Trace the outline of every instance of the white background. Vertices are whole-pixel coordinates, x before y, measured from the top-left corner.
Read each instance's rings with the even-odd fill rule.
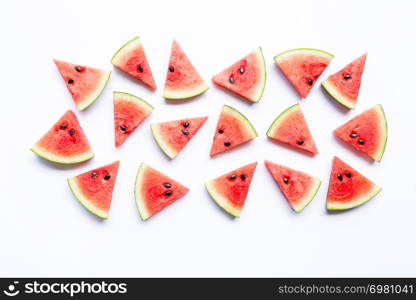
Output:
[[[411,88],[415,86],[415,8],[412,1],[165,1],[3,1],[0,6],[1,50],[2,58],[0,74],[1,97],[0,222],[0,276],[407,276],[416,276],[416,237],[415,233],[416,188],[413,156],[416,150],[414,117],[416,104]],[[115,69],[103,94],[87,111],[77,114],[96,154],[95,158],[87,163],[68,167],[55,165],[37,157],[29,149],[38,139],[66,110],[76,108],[51,59],[55,58],[111,70],[110,58],[122,44],[137,35],[141,37],[159,89],[154,93]],[[368,50],[368,57],[356,111],[345,111],[329,99],[317,84],[306,100],[302,101],[273,64],[273,56],[282,51],[297,47],[312,47],[326,50],[336,55],[321,80]],[[372,163],[335,139],[332,130],[363,110],[378,103],[383,104],[389,123],[389,140],[382,163]],[[331,161],[335,154],[384,188],[381,194],[362,207],[344,213],[328,214],[324,208]],[[211,85],[210,77],[259,46],[263,47],[268,73],[266,88],[261,103],[251,105]],[[147,221],[142,223],[135,206],[132,186],[138,166],[143,161],[178,180],[191,189],[187,195]],[[68,188],[66,179],[117,159],[121,161],[109,219],[102,222],[85,210],[75,199]],[[161,98],[172,38],[176,38],[211,88],[202,96],[182,104],[170,104]],[[259,164],[241,218],[234,220],[221,211],[205,192],[204,181],[256,160]],[[267,140],[265,133],[272,120],[284,109],[300,101],[320,153],[312,157],[275,144]],[[264,158],[311,173],[322,179],[322,187],[313,202],[299,215],[292,211],[263,165]],[[253,123],[260,136],[243,147],[211,159],[208,153],[222,104],[228,104],[242,111]],[[112,90],[131,92],[149,101],[156,109],[119,150],[114,148]],[[151,137],[149,123],[209,114],[209,120],[177,158],[170,162]]]

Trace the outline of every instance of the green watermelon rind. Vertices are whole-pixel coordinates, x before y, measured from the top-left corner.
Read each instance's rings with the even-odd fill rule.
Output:
[[[200,85],[192,89],[172,92],[174,91],[167,92],[165,88],[163,95],[164,99],[173,100],[184,100],[193,98],[202,94],[208,90],[209,88],[208,84],[204,81],[200,84]]]
[[[67,158],[53,154],[53,153],[49,152],[45,149],[40,148],[35,145],[30,150],[39,156],[51,162],[62,164],[75,164],[84,162],[93,158],[95,154],[91,151],[78,155],[68,158]]]
[[[118,91],[113,91],[113,94],[114,98],[120,96],[120,98],[131,100],[135,103],[140,104],[138,105],[144,108],[148,110],[149,112],[154,110],[154,107],[149,103],[143,99],[132,94],[124,92]]]
[[[382,118],[383,133],[385,134],[385,138],[382,141],[382,143],[379,148],[378,155],[377,155],[374,157],[373,158],[378,162],[380,162],[385,152],[386,147],[388,138],[388,126],[387,121],[384,110],[381,104],[377,104],[376,106]]]
[[[143,221],[147,220],[151,215],[145,206],[144,201],[139,192],[138,191],[141,185],[140,185],[142,177],[147,167],[144,163],[141,163],[137,172],[135,180],[134,191],[136,205],[139,212],[140,216]]]
[[[325,91],[337,102],[349,109],[355,109],[356,103],[350,100],[339,92],[335,86],[327,79],[328,80],[323,81],[321,84]]]
[[[209,181],[205,183],[205,185],[206,189],[211,198],[216,202],[218,206],[219,206],[223,209],[229,214],[234,217],[240,217],[242,209],[238,209],[234,207],[230,203],[230,201],[219,194],[217,193],[215,189],[211,184],[214,181]]]
[[[277,116],[272,123],[266,133],[267,136],[271,138],[274,138],[273,134],[275,130],[279,125],[280,123],[286,119],[286,117],[289,117],[291,112],[301,109],[299,104],[295,104],[295,105],[289,107]]]
[[[81,204],[83,206],[89,211],[96,216],[103,219],[107,219],[108,217],[108,211],[104,211],[96,208],[87,197],[86,198],[78,187],[78,185],[76,181],[76,177],[67,180],[69,186],[72,192],[75,197]]]
[[[283,61],[283,59],[289,56],[296,54],[313,54],[327,57],[331,59],[335,56],[334,55],[330,53],[323,50],[311,48],[294,48],[296,49],[291,49],[280,53],[275,56],[273,58],[276,63]]]
[[[158,125],[160,124],[151,124],[150,126],[152,135],[158,145],[163,152],[171,159],[173,159],[178,155],[179,151],[174,150],[170,148],[170,146],[166,143],[164,143],[164,140],[163,136],[159,134],[158,129],[159,128]]]
[[[78,104],[77,105],[78,111],[82,111],[84,110],[94,103],[99,97],[101,95],[109,80],[110,79],[111,71],[102,71],[105,72],[105,75],[99,86],[98,86],[93,94],[87,99]]]
[[[117,51],[112,57],[110,62],[116,67],[118,67],[117,60],[122,57],[125,56],[123,55],[131,49],[129,48],[133,48],[137,46],[137,45],[141,45],[140,37],[138,36],[125,43],[122,47],[120,47]]]
[[[360,197],[360,198],[353,201],[349,201],[348,203],[337,203],[329,202],[327,201],[326,205],[326,209],[329,210],[337,210],[339,211],[351,209],[360,206],[364,204],[372,199],[381,192],[382,188],[376,185],[375,184],[373,190],[368,193],[367,195]]]
[[[252,138],[258,137],[258,134],[252,123],[250,122],[248,118],[239,111],[236,109],[228,105],[224,105],[222,109],[230,113],[237,119],[242,123],[244,124],[248,131],[250,131],[252,135]]]
[[[316,178],[314,178],[313,186],[310,190],[310,192],[306,195],[305,195],[304,199],[301,200],[299,205],[293,206],[291,206],[295,212],[299,213],[303,211],[311,202],[314,199],[320,188],[322,183],[320,179]]]

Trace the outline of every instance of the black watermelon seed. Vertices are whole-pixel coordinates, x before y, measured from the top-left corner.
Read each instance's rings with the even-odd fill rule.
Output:
[[[69,133],[72,137],[75,133],[75,130],[73,129],[72,128],[69,132]]]
[[[229,82],[232,84],[234,84],[234,77],[232,76],[229,77]]]
[[[82,67],[78,66],[76,66],[75,69],[77,72],[80,72],[84,69]]]
[[[189,122],[185,122],[185,124],[184,122],[182,126],[186,128],[189,127],[190,123],[189,125]]]
[[[111,177],[112,176],[108,174],[106,175],[105,175],[104,179],[107,180],[109,180]]]
[[[224,146],[228,147],[232,145],[231,144],[230,142],[226,142],[225,141]]]
[[[245,68],[244,67],[240,67],[239,71],[242,75],[245,71]]]
[[[297,144],[300,145],[304,144],[304,141],[303,140],[299,140],[298,139]]]
[[[352,176],[352,174],[351,173],[347,171],[346,173],[345,171],[345,176],[349,178],[353,177]]]
[[[127,130],[126,126],[122,125],[120,125],[120,129],[123,131],[126,131]]]
[[[351,133],[350,136],[352,138],[356,138],[358,135],[355,133]]]
[[[60,125],[60,129],[64,130],[65,129],[67,128],[67,124],[65,123],[64,123]]]
[[[74,82],[74,80],[73,79],[69,79],[68,82],[68,84],[73,84]]]
[[[93,178],[97,177],[97,173],[96,172],[92,172],[91,177]]]
[[[187,136],[189,135],[189,134],[188,130],[184,130],[186,129],[182,130],[182,133]]]
[[[358,138],[358,143],[362,145],[366,144],[365,143],[365,142],[361,137],[359,140]]]
[[[351,79],[351,75],[347,74],[346,73],[343,77],[345,78],[343,79]]]
[[[138,70],[138,71],[142,73],[144,70],[142,66],[140,65],[139,64],[137,68]]]
[[[166,196],[170,196],[172,193],[172,191],[170,190],[167,191],[163,194]]]
[[[312,79],[308,79],[307,83],[308,83],[309,86],[312,86],[313,84],[313,80]]]
[[[165,183],[164,186],[166,188],[170,188],[173,186],[169,183]]]
[[[241,180],[245,181],[244,180],[246,179],[246,175],[245,174],[241,174],[240,176]]]
[[[229,178],[230,180],[234,180],[237,176],[234,174],[232,174]]]
[[[289,179],[287,177],[283,177],[283,181],[286,185],[287,184],[289,183]]]
[[[174,70],[175,70],[173,66],[170,66],[169,69],[170,72],[174,72]]]
[[[342,181],[343,179],[343,178],[342,174],[338,174],[337,176],[338,180]]]
[[[224,130],[223,129],[219,129],[218,132],[218,133],[223,134],[224,132]]]

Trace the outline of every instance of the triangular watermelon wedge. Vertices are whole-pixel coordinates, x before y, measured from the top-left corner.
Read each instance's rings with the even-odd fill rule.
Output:
[[[229,214],[235,217],[240,217],[242,210],[244,206],[251,183],[257,164],[257,162],[255,162],[237,169],[219,177],[209,181],[205,185],[207,190],[212,199]]]
[[[337,157],[333,157],[332,168],[327,197],[327,210],[343,210],[353,208],[362,205],[377,195],[382,189],[351,167]]]
[[[163,98],[170,99],[185,99],[197,96],[208,90],[208,86],[199,74],[175,39],[173,41],[167,73]]]
[[[252,102],[259,102],[263,94],[266,80],[266,70],[264,58],[261,47],[260,47],[212,78],[212,80],[215,84],[240,96]]]
[[[153,215],[168,205],[181,197],[187,193],[190,190],[181,184],[156,170],[142,163],[137,173],[135,184],[135,194],[136,204],[142,219],[145,220]]]
[[[380,162],[384,154],[388,136],[388,129],[383,107],[379,104],[365,111],[338,128],[334,131],[334,135],[347,143],[359,151],[365,154],[375,160]]]
[[[136,37],[128,42],[119,49],[114,55],[111,60],[111,62],[114,66],[132,76],[141,81],[152,90],[156,90],[156,85],[147,59],[145,53],[140,37]]]
[[[119,167],[119,161],[115,161],[115,162],[84,173],[72,178],[68,179],[68,183],[74,195],[83,206],[92,213],[97,216],[104,219],[108,218],[108,215],[112,199],[112,195]]]
[[[302,98],[306,98],[320,76],[324,71],[331,61],[333,57],[333,55],[327,52],[317,49],[303,48],[299,48],[286,51],[275,56],[274,59],[275,62],[286,77]]]
[[[109,79],[111,72],[71,63],[57,60],[54,61],[57,67],[79,111],[83,110],[90,106],[99,96],[101,94]]]
[[[214,138],[210,153],[211,157],[228,150],[236,147],[253,139],[258,136],[258,135],[255,129],[248,119],[241,113],[237,110],[225,104],[223,107],[218,121]]]
[[[361,84],[361,79],[365,64],[367,55],[366,53],[355,60],[336,73],[332,75],[326,80],[322,84],[323,87],[327,92],[334,99],[341,104],[350,109],[355,108]]]
[[[321,185],[321,180],[320,180],[305,173],[274,163],[266,160],[265,165],[271,174],[285,197],[294,211],[300,213],[315,197]]]
[[[317,154],[318,152],[314,141],[299,104],[297,104],[290,107],[281,113],[273,122],[267,132],[267,136],[272,139],[277,141],[288,145],[308,152],[313,154]]]
[[[206,121],[209,117],[198,117],[194,118],[184,119],[166,122],[161,123],[151,124],[151,128],[152,134],[157,143],[163,152],[171,159],[175,158],[178,154],[188,143]]]
[[[144,100],[140,98],[130,94],[122,92],[113,92],[114,104],[114,114],[115,136],[115,143],[116,147],[120,146],[140,124],[143,120],[147,118],[152,112],[154,108],[148,103]]]
[[[80,125],[78,120],[74,112],[69,109],[53,126],[31,149],[36,154],[45,159],[56,163],[67,164],[73,164],[83,162],[94,157],[92,150],[83,130]]]

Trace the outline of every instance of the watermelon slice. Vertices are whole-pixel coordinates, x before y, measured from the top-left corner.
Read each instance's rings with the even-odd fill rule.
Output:
[[[222,208],[231,215],[235,217],[240,217],[243,207],[245,203],[250,186],[257,164],[257,162],[255,162],[235,170],[224,175],[207,182],[205,185],[208,192],[212,199]]]
[[[154,108],[148,103],[144,100],[133,95],[127,93],[121,92],[113,92],[114,100],[114,114],[115,136],[115,144],[118,148],[130,135],[138,126],[140,123],[150,115]]]
[[[218,121],[214,138],[210,153],[211,157],[230,149],[234,148],[253,139],[258,136],[258,135],[255,129],[248,119],[245,116],[235,109],[225,104],[222,109],[220,117]]]
[[[333,157],[332,168],[327,197],[327,210],[343,210],[353,208],[362,205],[377,195],[381,190],[381,188],[369,180],[337,157]]]
[[[319,189],[321,184],[320,180],[307,174],[266,160],[265,165],[273,177],[285,197],[291,206],[293,210],[299,213],[313,200]]]
[[[72,178],[68,179],[68,183],[72,192],[79,202],[88,210],[95,215],[104,219],[108,218],[108,215],[112,199],[112,195],[116,179],[119,166],[119,161],[115,161],[115,162],[93,170],[84,173]]]
[[[132,76],[141,81],[152,90],[156,90],[156,85],[153,78],[152,72],[148,63],[142,43],[140,37],[136,37],[128,42],[119,49],[114,55],[111,60],[111,62],[114,66]]]
[[[297,104],[290,107],[281,113],[273,122],[267,132],[267,136],[272,139],[294,147],[308,152],[314,154],[318,153],[316,146],[309,129],[299,104]]]
[[[361,79],[365,64],[367,55],[366,53],[358,58],[336,73],[332,75],[326,80],[322,84],[323,87],[327,92],[330,95],[338,102],[348,108],[351,109],[355,108],[361,83]]]
[[[274,60],[280,69],[296,90],[301,97],[302,98],[306,98],[312,88],[320,76],[324,71],[334,56],[327,52],[318,49],[300,48],[286,51],[275,56]]]
[[[142,163],[139,168],[136,178],[135,185],[135,197],[138,210],[143,220],[147,219],[168,205],[184,195],[190,190],[172,179],[152,168]]]
[[[380,162],[383,156],[387,142],[388,132],[387,123],[382,105],[378,104],[372,108],[365,111],[338,128],[334,132],[335,136],[349,144],[357,150],[362,152],[376,161]]]
[[[83,162],[92,158],[94,155],[87,139],[74,112],[69,109],[53,126],[30,150],[45,159],[56,163],[67,164],[73,164]]]
[[[159,146],[162,150],[168,157],[172,159],[176,157],[179,152],[184,148],[191,139],[198,131],[208,118],[209,117],[198,117],[196,118],[192,118],[172,121],[154,124],[151,124],[151,130],[154,138]]]
[[[203,93],[209,89],[208,85],[204,81],[190,61],[179,45],[176,40],[173,40],[170,59],[166,79],[164,94],[164,98],[169,99],[185,99],[194,97]]]
[[[262,96],[264,90],[266,79],[266,70],[264,56],[260,47],[212,78],[212,81],[219,86],[236,94],[252,102],[259,102]]]
[[[68,89],[71,94],[73,99],[76,104],[79,111],[85,110],[88,107],[100,96],[109,79],[111,72],[93,68],[91,67],[79,65],[57,60],[54,61],[61,75],[65,82]]]

